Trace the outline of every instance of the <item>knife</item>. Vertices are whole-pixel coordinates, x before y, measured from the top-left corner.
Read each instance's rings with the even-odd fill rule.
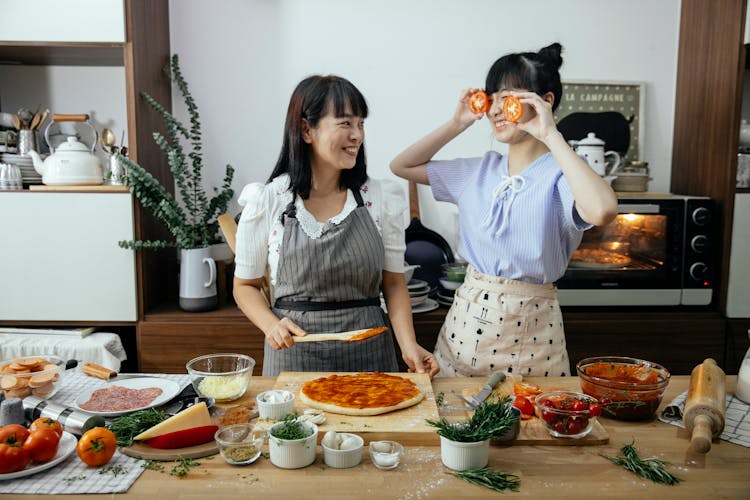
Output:
[[[479,405],[481,403],[490,395],[495,387],[506,379],[506,376],[504,372],[494,372],[489,378],[478,394],[474,395],[472,398],[474,402],[473,406]]]

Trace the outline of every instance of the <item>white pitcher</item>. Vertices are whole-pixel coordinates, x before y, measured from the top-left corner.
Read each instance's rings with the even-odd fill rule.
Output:
[[[597,137],[594,132],[589,132],[585,138],[575,143],[575,152],[585,160],[589,165],[593,169],[601,176],[606,176],[613,175],[620,165],[621,159],[619,154],[614,151],[604,151],[605,142]]]
[[[210,247],[193,249],[180,249],[179,305],[185,311],[193,312],[208,311],[216,308],[218,304],[218,298],[216,284],[216,267],[214,259],[210,255]]]

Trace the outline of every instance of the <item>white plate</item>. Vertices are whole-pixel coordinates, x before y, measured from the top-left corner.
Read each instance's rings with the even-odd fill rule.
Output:
[[[23,470],[11,473],[0,474],[0,481],[23,477],[43,471],[53,467],[67,458],[74,452],[77,446],[77,438],[67,431],[63,431],[58,447],[56,455],[49,462],[33,465]]]
[[[429,284],[425,281],[417,279],[413,279],[407,284],[407,288],[411,291],[417,289],[425,288],[429,289]]]
[[[428,298],[424,302],[413,307],[412,310],[413,313],[422,313],[431,311],[437,309],[439,306],[438,302],[432,299]]]
[[[411,305],[414,306],[422,303],[425,302],[428,297],[426,294],[424,295],[411,297],[410,302],[411,300]]]
[[[448,290],[455,290],[459,288],[463,283],[464,282],[460,282],[448,280],[444,278],[440,278],[440,283],[442,287]]]
[[[87,413],[105,417],[112,416],[118,416],[135,411],[149,408],[159,406],[166,403],[176,396],[180,391],[180,386],[175,382],[167,379],[154,377],[135,377],[118,381],[99,387],[88,389],[79,395],[75,402],[77,408]],[[129,409],[110,412],[103,412],[87,410],[80,407],[80,405],[88,401],[95,390],[108,388],[112,386],[118,386],[133,389],[156,388],[162,389],[163,393],[148,405]]]

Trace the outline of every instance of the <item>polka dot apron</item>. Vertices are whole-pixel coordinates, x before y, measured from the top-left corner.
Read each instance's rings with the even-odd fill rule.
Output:
[[[567,355],[561,310],[557,298],[556,289],[553,284],[537,285],[479,273],[473,266],[469,266],[464,283],[456,290],[453,303],[440,330],[435,350],[435,354],[441,369],[440,376],[485,376],[496,370],[525,376],[565,376],[570,374],[569,360]]]

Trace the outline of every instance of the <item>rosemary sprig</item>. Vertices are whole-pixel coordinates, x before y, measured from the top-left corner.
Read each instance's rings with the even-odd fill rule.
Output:
[[[152,408],[144,410],[136,411],[116,418],[105,426],[117,436],[117,445],[121,447],[131,446],[133,442],[133,438],[144,431],[165,420],[167,416],[165,412],[156,408]]]
[[[191,468],[199,466],[201,463],[197,462],[190,458],[186,458],[179,456],[175,464],[170,471],[170,475],[181,477],[186,476]]]
[[[621,448],[622,457],[613,457],[602,455],[605,458],[616,464],[621,466],[628,470],[654,482],[671,485],[679,483],[681,479],[673,475],[666,470],[665,466],[671,463],[653,457],[644,459],[640,458],[633,442]]]
[[[310,434],[302,425],[301,421],[297,420],[299,415],[295,411],[295,413],[285,415],[280,426],[272,430],[271,434],[274,438],[285,440],[296,440],[308,437]]]
[[[439,407],[444,406],[445,402],[445,393],[442,391],[437,394],[436,399],[436,405]]]
[[[427,424],[437,428],[439,435],[453,441],[462,442],[474,442],[501,437],[510,429],[517,419],[513,413],[510,395],[498,400],[496,397],[489,398],[478,405],[470,419],[463,423],[450,423],[444,417],[437,421],[426,420]]]
[[[498,492],[503,492],[506,490],[519,491],[520,483],[520,477],[508,473],[496,472],[488,468],[474,469],[454,472],[453,475],[471,483],[486,487]]]

